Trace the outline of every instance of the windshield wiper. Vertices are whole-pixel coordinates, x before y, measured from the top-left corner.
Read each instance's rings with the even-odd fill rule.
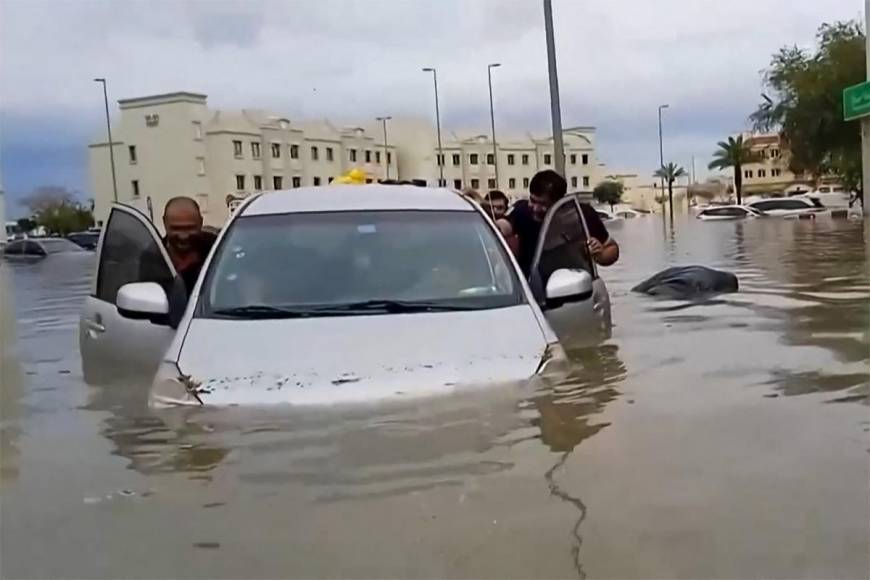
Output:
[[[370,313],[375,312],[398,313],[461,311],[476,310],[480,308],[440,302],[424,301],[389,300],[378,299],[340,304],[327,305],[313,310],[317,313],[331,312],[342,313]]]
[[[309,316],[316,314],[316,310],[304,308],[283,308],[278,306],[260,305],[248,305],[216,309],[211,312],[216,315],[236,318],[255,319],[294,318]]]

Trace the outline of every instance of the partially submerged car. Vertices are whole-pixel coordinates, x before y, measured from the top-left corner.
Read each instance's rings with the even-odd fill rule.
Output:
[[[84,251],[80,246],[64,238],[28,238],[9,242],[3,249],[3,255],[7,260],[14,261],[37,261],[54,254],[79,253]]]
[[[803,197],[775,198],[761,199],[748,203],[747,207],[761,212],[767,215],[777,217],[797,217],[812,214],[817,214],[826,212],[827,208],[816,198],[801,196]]]
[[[86,299],[80,326],[80,350],[86,379],[91,383],[136,370],[154,377],[151,401],[156,404],[315,404],[369,400],[400,395],[444,393],[460,385],[525,380],[539,373],[560,350],[559,338],[573,341],[610,332],[610,306],[608,292],[588,252],[586,231],[576,196],[565,196],[545,217],[529,280],[525,279],[496,227],[480,208],[451,190],[390,185],[306,187],[247,198],[223,229],[186,304],[170,303],[176,275],[152,223],[135,208],[114,204],[100,245],[92,295]]]
[[[712,221],[750,219],[764,216],[762,211],[743,205],[711,205],[701,210],[696,214],[697,219],[705,221]]]

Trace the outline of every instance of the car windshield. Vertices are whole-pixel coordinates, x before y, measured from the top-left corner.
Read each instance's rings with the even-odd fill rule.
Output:
[[[199,315],[209,317],[259,318],[500,308],[524,302],[516,271],[494,233],[477,212],[435,211],[359,211],[355,212],[305,213],[240,217],[232,224],[207,273]]]
[[[43,239],[38,242],[48,254],[71,252],[82,252],[83,250],[80,246],[69,240],[60,238],[56,239]]]

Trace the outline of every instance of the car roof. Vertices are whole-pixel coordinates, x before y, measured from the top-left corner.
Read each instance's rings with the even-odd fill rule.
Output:
[[[336,185],[305,187],[264,193],[243,208],[242,216],[294,213],[382,210],[470,211],[474,211],[472,204],[455,191],[445,188],[433,188],[410,185],[396,185],[369,184],[365,185]]]

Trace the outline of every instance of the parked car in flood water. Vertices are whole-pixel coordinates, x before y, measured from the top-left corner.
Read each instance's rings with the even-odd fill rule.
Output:
[[[739,205],[711,205],[699,211],[696,216],[699,220],[708,221],[734,220],[741,219],[750,219],[764,216],[764,214],[758,210],[747,206]]]
[[[31,261],[41,259],[53,254],[76,253],[84,252],[83,248],[76,244],[64,238],[29,238],[10,242],[3,247],[3,255],[7,260],[16,261]]]
[[[153,373],[152,403],[191,404],[334,403],[413,393],[449,392],[457,385],[525,380],[539,373],[559,349],[559,340],[599,336],[610,329],[610,296],[588,252],[587,237],[577,196],[568,195],[551,208],[544,221],[528,281],[492,222],[478,206],[449,190],[393,185],[321,186],[272,192],[249,198],[232,216],[207,260],[176,331],[168,322],[174,317],[167,295],[176,276],[155,229],[145,216],[129,206],[113,205],[100,249],[94,288],[84,307],[80,327],[80,349],[86,378],[106,370],[135,366]]]

